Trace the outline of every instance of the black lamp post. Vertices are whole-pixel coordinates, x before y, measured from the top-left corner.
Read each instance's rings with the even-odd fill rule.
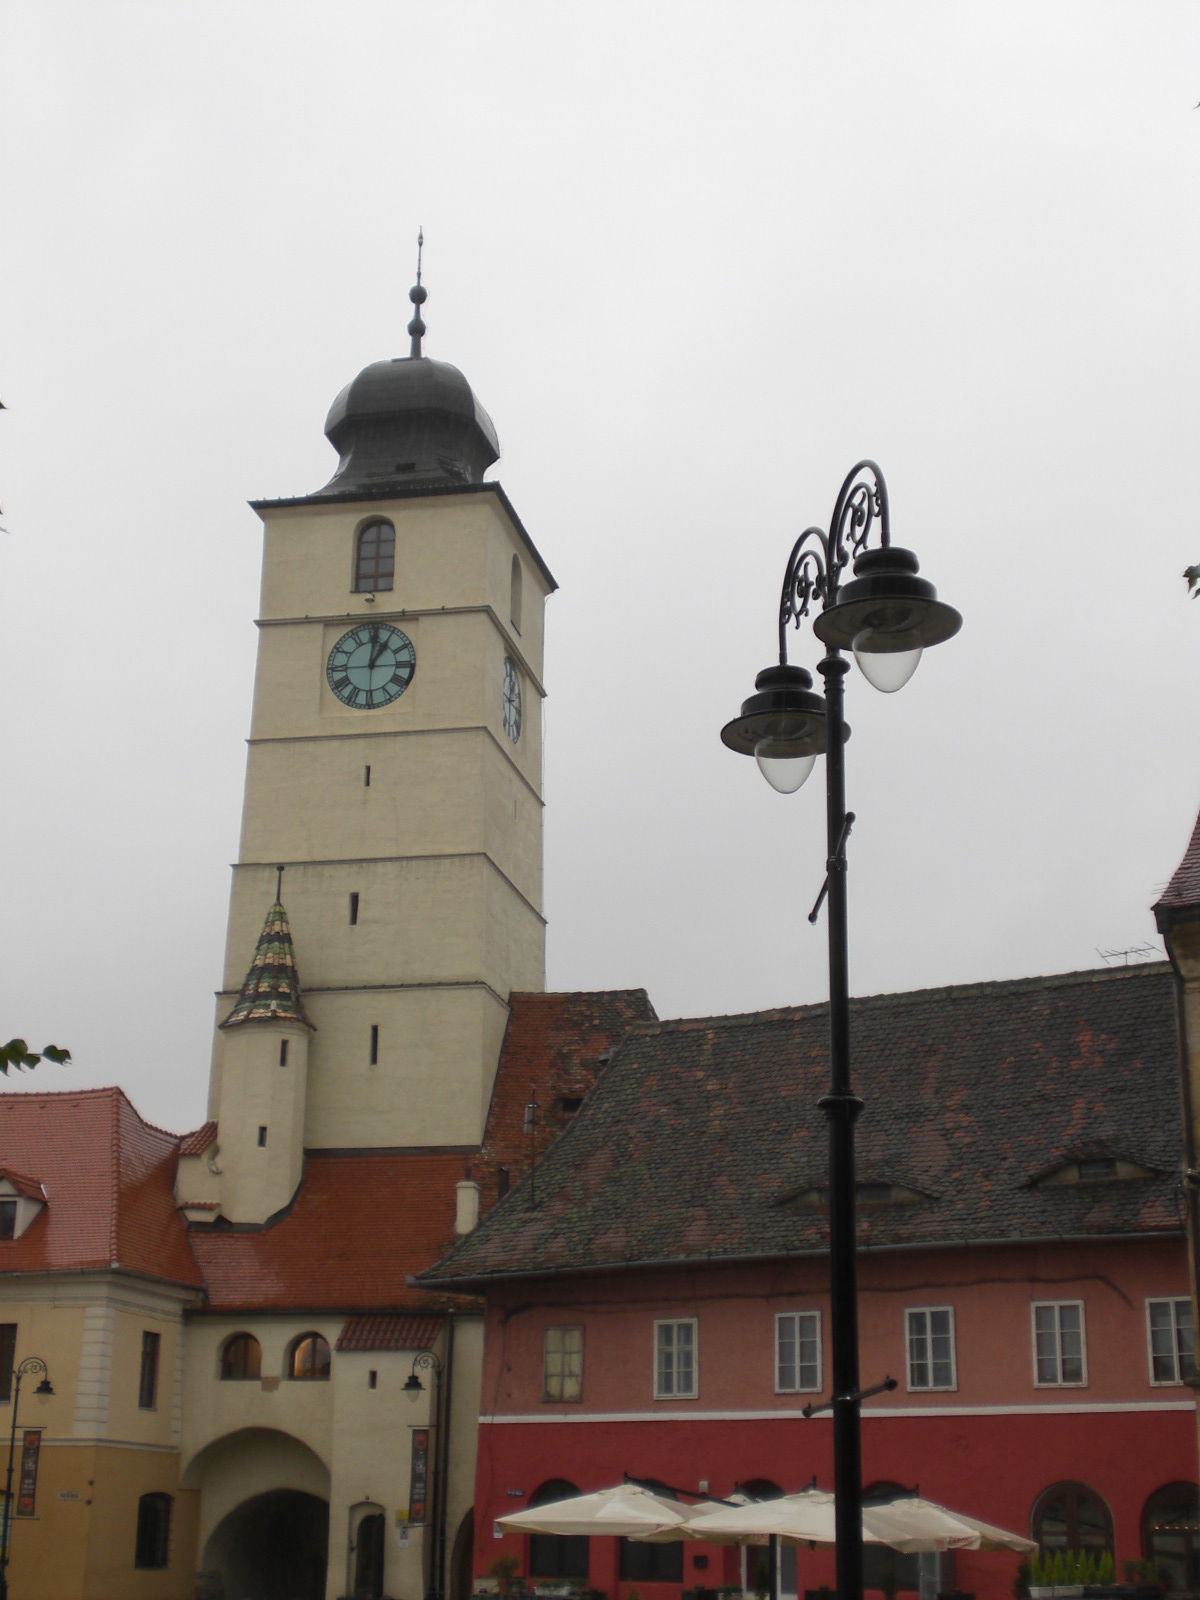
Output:
[[[434,1422],[434,1443],[430,1525],[432,1536],[428,1567],[426,1600],[442,1600],[445,1588],[446,1521],[448,1442],[445,1438],[446,1424],[443,1390],[443,1364],[435,1352],[427,1349],[417,1353],[414,1357],[410,1374],[403,1386],[403,1392],[411,1394],[423,1392],[425,1387],[418,1375],[418,1369],[433,1372],[435,1379]]]
[[[19,1399],[22,1380],[39,1372],[43,1375],[34,1392],[38,1395],[51,1396],[54,1392],[48,1377],[47,1364],[38,1356],[29,1356],[15,1366],[12,1373],[12,1414],[6,1474],[5,1502],[3,1520],[3,1544],[0,1550],[0,1600],[8,1600],[8,1567],[12,1520],[12,1487],[18,1420]]]
[[[760,672],[739,716],[722,728],[722,741],[736,752],[755,755],[765,777],[779,792],[792,793],[806,780],[820,752],[826,755],[827,821],[827,878],[809,919],[815,922],[823,898],[828,897],[831,1088],[818,1103],[828,1122],[833,1436],[837,1581],[839,1600],[861,1600],[863,1589],[861,1435],[858,1355],[854,1127],[864,1102],[851,1089],[845,845],[855,815],[845,809],[843,679],[850,665],[840,651],[850,648],[868,680],[884,693],[899,690],[915,670],[923,647],[949,639],[962,625],[959,613],[938,601],[933,586],[919,576],[915,555],[892,545],[887,485],[877,464],[864,459],[843,480],[828,531],[809,526],[795,542],[785,572],[778,619],[779,663]],[[818,669],[825,681],[824,697],[813,690],[811,674],[787,662],[786,632],[819,606],[811,628],[827,649]],[[853,576],[843,584],[842,573],[853,558]],[[877,524],[878,547],[867,548]]]

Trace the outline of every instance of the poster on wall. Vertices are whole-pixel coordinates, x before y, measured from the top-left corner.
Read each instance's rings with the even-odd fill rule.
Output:
[[[43,1429],[22,1429],[22,1445],[16,1515],[21,1516],[34,1516],[36,1509],[36,1492],[41,1438]]]
[[[412,1428],[409,1517],[410,1524],[423,1524],[426,1520],[426,1508],[430,1430],[426,1428]]]

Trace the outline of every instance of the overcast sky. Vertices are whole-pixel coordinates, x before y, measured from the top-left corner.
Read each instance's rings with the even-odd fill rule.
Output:
[[[842,474],[863,454],[884,465],[897,537],[966,620],[896,697],[848,681],[852,987],[860,994],[1086,968],[1155,939],[1149,908],[1183,852],[1200,800],[1200,615],[1179,574],[1199,557],[1200,5],[1159,0],[738,0],[477,0],[346,0],[9,0],[3,43],[5,352],[1,424],[4,750],[1,1033],[70,1044],[76,1065],[29,1075],[30,1089],[122,1083],[150,1119],[181,1130],[201,1120],[249,717],[261,528],[246,500],[313,492],[335,462],[322,430],[332,396],[370,360],[404,353],[418,224],[425,225],[426,354],[460,365],[498,426],[501,480],[562,588],[549,603],[546,728],[548,983],[555,988],[646,987],[661,1015],[720,1013],[824,998],[825,934],[804,919],[825,870],[822,774],[783,799],[717,737],[773,654],[778,587],[793,538],[828,518]],[[805,629],[791,658],[812,667],[819,653]]]

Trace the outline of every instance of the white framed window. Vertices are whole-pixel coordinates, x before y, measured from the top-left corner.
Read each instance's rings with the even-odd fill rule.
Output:
[[[777,1393],[819,1391],[822,1385],[820,1312],[816,1311],[794,1311],[777,1314],[775,1320],[775,1389]]]
[[[1148,1299],[1146,1303],[1147,1313],[1150,1379],[1153,1384],[1180,1384],[1195,1375],[1193,1320],[1191,1301],[1187,1298]]]
[[[957,1386],[953,1307],[923,1307],[906,1309],[907,1386],[909,1390],[952,1390]]]
[[[582,1379],[583,1330],[581,1326],[548,1327],[544,1335],[543,1358],[543,1399],[547,1401],[577,1401],[581,1399]]]
[[[1083,1386],[1087,1383],[1083,1301],[1066,1301],[1062,1302],[1033,1302],[1032,1307],[1034,1381],[1037,1386]]]
[[[655,1374],[655,1398],[695,1397],[698,1393],[697,1370],[697,1323],[694,1318],[654,1322]]]

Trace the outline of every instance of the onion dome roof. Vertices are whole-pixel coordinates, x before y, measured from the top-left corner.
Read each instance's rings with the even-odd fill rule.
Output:
[[[319,494],[339,494],[482,482],[486,469],[499,458],[499,446],[494,426],[460,370],[448,363],[433,360],[421,354],[421,341],[426,329],[420,310],[428,295],[419,280],[410,293],[415,313],[408,326],[412,346],[409,357],[378,361],[362,370],[337,396],[328,414],[325,431],[340,456],[338,471]]]

